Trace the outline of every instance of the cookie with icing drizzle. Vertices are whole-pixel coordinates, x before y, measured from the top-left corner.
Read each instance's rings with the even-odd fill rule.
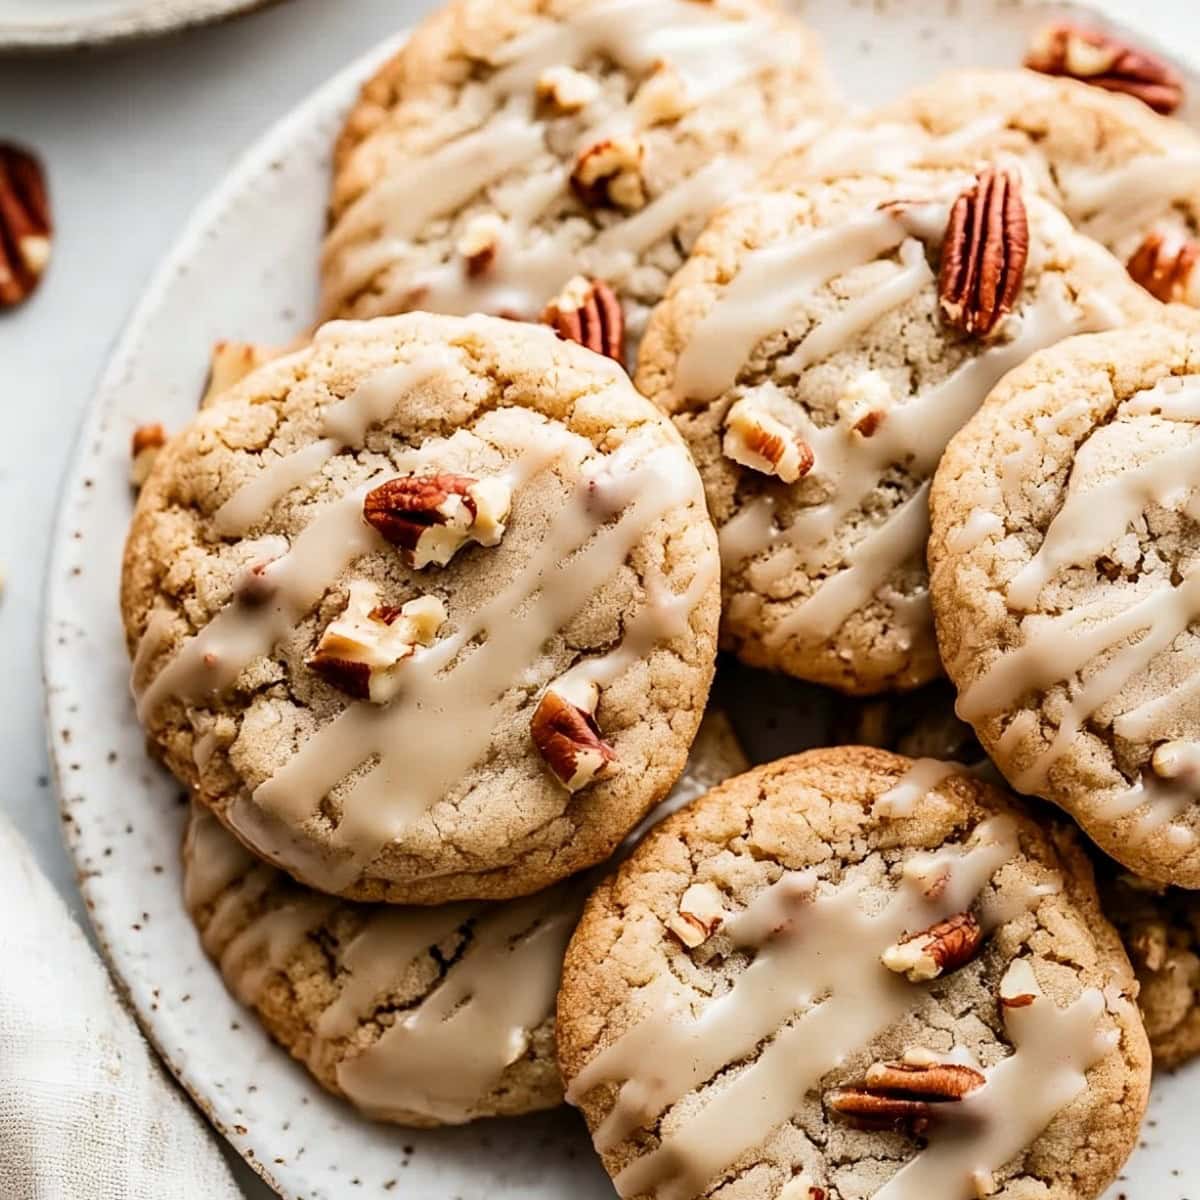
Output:
[[[208,954],[216,961],[232,994],[255,1011],[265,1028],[326,1087],[373,1117],[405,1125],[455,1124],[486,1116],[519,1114],[558,1105],[563,1097],[553,1049],[554,1010],[563,953],[583,902],[588,880],[568,882],[528,898],[497,904],[469,903],[420,908],[343,901],[295,883],[287,874],[256,859],[207,809],[192,805],[183,850],[185,902]],[[679,783],[645,823],[648,827],[748,765],[722,713],[711,711],[705,717]]]
[[[1095,866],[1103,910],[1122,938],[1139,982],[1138,1000],[1156,1066],[1171,1069],[1200,1054],[1200,897],[1195,891],[1155,884],[1119,869],[1108,859]]]
[[[1106,246],[1161,298],[1200,304],[1200,272],[1191,270],[1196,255],[1185,248],[1200,245],[1200,140],[1186,124],[1158,115],[1138,100],[1067,78],[1051,78],[1028,70],[970,70],[951,72],[874,111],[840,125],[814,144],[801,167],[821,176],[903,169],[915,165],[945,166],[999,158],[1018,158],[1037,185],[1080,229]]]
[[[1029,246],[1011,311],[984,337],[950,329],[938,278],[954,201],[977,186],[974,171],[930,170],[813,182],[785,163],[768,177],[764,192],[731,205],[715,218],[654,315],[641,348],[636,377],[640,389],[672,414],[697,459],[720,536],[724,571],[723,644],[745,661],[860,695],[914,687],[940,674],[924,565],[929,480],[945,445],[1003,375],[1035,351],[1080,330],[1111,327],[1160,310],[1103,248],[1075,232],[1060,212],[1022,184]]]
[[[624,310],[625,343],[635,345],[645,318],[711,213],[789,145],[804,144],[829,119],[834,91],[815,40],[768,0],[456,0],[417,28],[403,49],[367,83],[337,146],[331,207],[332,224],[323,250],[323,309],[326,316],[372,316],[415,309],[452,313],[484,312],[536,320],[542,312],[576,308],[591,282],[607,285]],[[621,330],[608,330],[605,351],[621,357]]]
[[[804,1197],[814,1187],[832,1200],[960,1200],[993,1193],[1079,1200],[1100,1194],[1134,1145],[1149,1085],[1149,1053],[1133,996],[1134,977],[1114,931],[1100,914],[1089,864],[1067,827],[1035,823],[1004,793],[957,771],[923,780],[903,814],[878,804],[911,781],[911,760],[865,747],[810,751],[737,776],[658,828],[589,902],[567,952],[558,1009],[558,1053],[570,1100],[581,1106],[620,1196],[680,1200],[704,1196]],[[723,910],[710,936],[690,947],[671,931],[680,909],[706,898]]]
[[[684,764],[711,680],[719,602],[716,544],[696,471],[670,422],[634,390],[621,368],[538,327],[493,319],[410,315],[385,321],[327,325],[308,348],[265,365],[213,402],[165,449],[140,497],[125,556],[122,600],[140,717],[170,769],[252,849],[315,888],[360,899],[423,903],[524,895],[603,859],[668,791]],[[552,707],[561,719],[550,728],[537,716]]]
[[[1190,310],[1178,308],[1175,320],[1070,340],[1032,359],[1006,379],[952,443],[934,480],[930,553],[934,607],[946,669],[959,691],[957,709],[1014,788],[1061,804],[1103,849],[1131,870],[1158,882],[1200,887],[1200,634],[1200,576],[1195,569],[1200,543],[1195,485],[1200,458],[1200,325]]]

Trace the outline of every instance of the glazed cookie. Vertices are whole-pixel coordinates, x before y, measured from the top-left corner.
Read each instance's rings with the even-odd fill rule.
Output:
[[[543,311],[564,333],[620,359],[623,329],[631,344],[709,215],[786,146],[805,143],[831,112],[832,87],[813,37],[766,0],[458,0],[428,20],[366,86],[337,147],[330,233],[323,254],[323,312],[328,316],[374,316],[417,308],[448,313],[486,312],[535,320]]]
[[[125,556],[122,602],[141,719],[171,770],[251,848],[313,887],[358,899],[418,903],[527,894],[603,859],[668,791],[684,764],[711,680],[718,609],[717,550],[696,471],[669,421],[637,394],[619,367],[532,324],[411,314],[386,321],[329,324],[304,351],[265,364],[214,402],[163,451],[139,501]]]
[[[563,1089],[554,1059],[554,1003],[563,953],[584,896],[568,883],[504,904],[463,903],[423,908],[350,902],[304,887],[283,872],[258,860],[206,809],[193,804],[184,846],[185,900],[207,953],[218,963],[232,995],[257,1012],[266,1029],[326,1087],[374,1118],[411,1126],[458,1124],[486,1116],[522,1114],[558,1105]]]
[[[1038,826],[1006,794],[945,765],[939,780],[899,756],[860,747],[815,751],[772,763],[729,781],[660,826],[590,899],[567,952],[558,1007],[558,1053],[570,1100],[581,1106],[620,1196],[688,1200],[694,1197],[877,1200],[984,1195],[1086,1200],[1105,1188],[1135,1143],[1149,1084],[1149,1053],[1132,995],[1136,984],[1116,934],[1099,911],[1089,863],[1066,827]]]
[[[1100,846],[1134,872],[1156,881],[1200,888],[1200,634],[1200,543],[1195,488],[1200,468],[1200,322],[1190,313],[1190,322],[1158,323],[1069,341],[1030,360],[1003,382],[950,445],[933,487],[930,557],[934,608],[947,671],[959,691],[958,710],[1015,789],[1053,801],[1070,812]]]
[[[917,164],[943,165],[1016,156],[1046,196],[1058,204],[1078,228],[1110,248],[1159,299],[1200,303],[1200,272],[1195,272],[1200,228],[1200,140],[1188,126],[1155,113],[1139,100],[1071,79],[1054,78],[1024,70],[971,70],[951,73],[862,118],[838,127],[814,145],[802,168],[821,176],[900,169]]]
[[[574,881],[514,902],[416,908],[342,901],[296,884],[287,874],[255,859],[205,808],[193,804],[184,845],[185,901],[207,951],[219,965],[230,992],[257,1012],[266,1029],[326,1087],[374,1117],[406,1125],[458,1123],[484,1116],[527,1113],[561,1103],[562,1089],[553,1051],[553,1020],[563,952],[583,901],[587,880]],[[646,823],[660,819],[747,766],[723,714],[711,710],[703,721],[680,780]]]
[[[716,217],[652,318],[636,370],[639,388],[675,417],[697,460],[720,537],[725,572],[723,644],[750,665],[768,667],[859,695],[917,686],[941,673],[929,612],[924,557],[929,479],[945,445],[1001,376],[1033,352],[1074,332],[1117,325],[1161,310],[1105,250],[1074,231],[1061,213],[1009,172],[913,171],[893,178],[858,176],[831,182],[807,182],[782,168],[767,180],[771,190],[729,206]],[[977,271],[982,239],[988,243],[982,274]]]
[[[1174,1068],[1200,1053],[1200,894],[1175,887],[1158,886],[1108,866],[1097,865],[1097,880],[1103,909],[1123,940],[1139,982],[1138,1001],[1156,1066]]]

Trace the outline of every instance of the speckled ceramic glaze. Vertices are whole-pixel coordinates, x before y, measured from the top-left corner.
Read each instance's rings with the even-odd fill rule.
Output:
[[[149,420],[178,428],[195,410],[212,341],[224,337],[281,343],[302,330],[314,312],[317,246],[323,223],[330,147],[341,116],[374,55],[333,80],[259,144],[198,213],[153,282],[114,353],[87,421],[63,501],[48,583],[46,618],[47,712],[66,835],[97,936],[149,1034],[180,1080],[237,1149],[281,1195],[307,1200],[402,1195],[412,1200],[489,1200],[611,1197],[611,1186],[593,1158],[580,1122],[570,1113],[435,1132],[405,1131],[372,1124],[326,1094],[263,1035],[254,1019],[231,999],[202,951],[181,903],[179,845],[186,809],[176,785],[146,757],[127,688],[128,667],[115,603],[120,553],[132,502],[127,476],[130,431]],[[803,11],[825,38],[847,94],[862,104],[882,100],[948,66],[1015,64],[1031,27],[1048,16],[1045,6],[1019,6],[1011,0],[812,0]],[[1157,1080],[1142,1147],[1111,1194],[1135,1200],[1179,1200],[1200,1193],[1200,1159],[1193,1150],[1192,1115],[1200,1099],[1200,1066]],[[759,687],[763,730],[797,729],[792,691]],[[786,747],[764,739],[758,755],[798,748],[793,735]]]
[[[227,19],[281,0],[5,0],[0,5],[0,51],[31,52],[97,45],[156,36],[201,24]]]

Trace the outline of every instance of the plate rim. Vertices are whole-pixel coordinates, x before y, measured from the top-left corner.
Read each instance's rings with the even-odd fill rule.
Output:
[[[0,54],[34,54],[99,48],[180,33],[204,25],[225,22],[280,4],[285,0],[193,0],[190,9],[171,6],[158,11],[116,13],[101,17],[49,24],[26,21],[9,25],[0,24]]]

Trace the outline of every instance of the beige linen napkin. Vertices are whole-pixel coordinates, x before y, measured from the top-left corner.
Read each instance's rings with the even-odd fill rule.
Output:
[[[165,1073],[116,994],[108,974],[14,830],[0,816],[0,1200],[239,1200],[241,1195],[201,1117]]]

